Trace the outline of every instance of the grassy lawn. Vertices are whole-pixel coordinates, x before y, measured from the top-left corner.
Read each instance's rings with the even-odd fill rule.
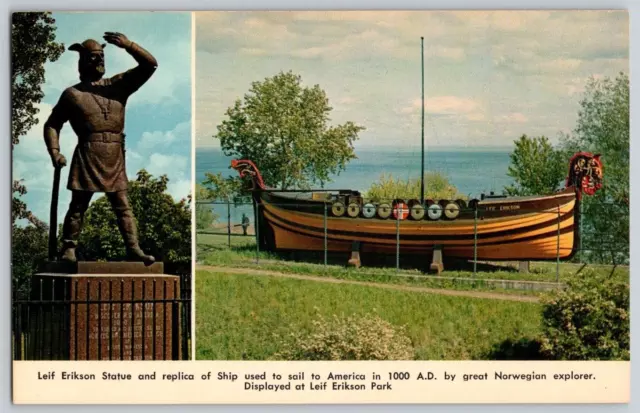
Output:
[[[440,277],[426,274],[421,270],[406,268],[398,270],[394,267],[388,268],[372,267],[350,268],[332,263],[326,266],[322,263],[304,262],[283,259],[277,256],[262,252],[256,251],[254,238],[250,237],[231,237],[231,248],[229,248],[227,235],[198,234],[197,238],[198,260],[200,264],[246,268],[256,268],[281,272],[320,276],[326,276],[343,279],[413,285],[434,288],[446,288],[462,290],[478,290],[522,294],[541,294],[524,288],[515,289],[502,287],[483,280],[492,279],[551,282],[556,282],[556,264],[547,262],[533,262],[529,273],[521,273],[514,269],[503,266],[494,266],[478,263],[478,270],[474,275],[471,263],[460,268],[445,270]],[[629,280],[629,267],[595,266],[591,265],[587,268]],[[581,269],[582,264],[560,263],[558,277],[560,282]],[[460,280],[464,278],[473,280]]]
[[[394,325],[404,325],[415,349],[417,359],[432,360],[496,359],[504,357],[504,351],[518,349],[517,341],[525,344],[539,333],[541,320],[539,304],[463,297],[457,297],[390,290],[373,287],[343,284],[327,284],[308,281],[242,274],[229,274],[206,271],[196,271],[196,355],[198,359],[218,360],[267,359],[284,346],[278,338],[293,330],[310,328],[317,308],[324,316],[375,313]]]

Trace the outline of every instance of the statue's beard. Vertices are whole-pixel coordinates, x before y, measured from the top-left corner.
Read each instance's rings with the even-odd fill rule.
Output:
[[[95,64],[91,63],[87,64],[80,68],[80,78],[92,81],[100,80],[104,76],[105,72],[105,68],[104,63],[100,62]]]

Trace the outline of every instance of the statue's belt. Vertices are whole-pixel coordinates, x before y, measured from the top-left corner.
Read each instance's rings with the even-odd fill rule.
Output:
[[[81,141],[88,142],[94,142],[115,143],[124,143],[125,137],[125,133],[102,132],[97,133],[93,133],[85,136]]]

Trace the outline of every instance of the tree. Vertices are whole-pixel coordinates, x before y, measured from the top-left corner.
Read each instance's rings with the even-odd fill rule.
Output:
[[[32,275],[37,271],[39,263],[47,259],[48,247],[48,229],[46,225],[29,225],[21,227],[14,224],[12,231],[12,271],[13,293],[15,298],[22,299],[28,299],[28,295],[30,290],[30,280]]]
[[[144,169],[138,172],[136,180],[130,182],[128,195],[137,222],[140,247],[160,261],[178,264],[191,264],[191,211],[187,200],[174,201],[170,195],[166,193],[168,180],[165,174],[159,178],[154,178]],[[83,229],[79,242],[83,258],[87,260],[120,260],[125,258],[126,253],[124,244],[117,225],[116,217],[107,198],[101,197],[92,203],[86,214]]]
[[[629,257],[629,136],[630,117],[629,112],[629,79],[626,74],[621,73],[614,79],[607,77],[600,79],[591,78],[587,84],[583,98],[580,103],[577,125],[572,134],[564,138],[563,149],[568,152],[585,151],[600,154],[604,165],[603,188],[591,197],[584,197],[581,207],[581,213],[585,223],[585,248],[589,248],[591,259],[604,262],[626,263]]]
[[[17,12],[12,15],[11,75],[12,85],[12,121],[11,125],[12,139],[12,148],[19,143],[19,139],[38,123],[37,115],[38,111],[36,105],[40,103],[43,97],[42,86],[45,80],[44,66],[47,61],[54,62],[59,58],[64,50],[64,45],[55,41],[55,21],[49,12]],[[21,181],[13,180],[12,224],[21,219],[28,219],[33,225],[37,218],[28,210],[27,205],[19,198],[28,191]]]
[[[41,87],[45,80],[44,66],[47,61],[56,62],[64,50],[64,44],[55,42],[55,21],[50,12],[17,12],[12,15],[12,136],[12,145],[18,144],[20,136],[25,134],[38,123],[36,116],[38,112],[36,105],[45,97]]]
[[[336,126],[328,126],[331,109],[326,94],[319,86],[302,87],[301,77],[290,72],[280,73],[261,82],[253,82],[249,92],[226,111],[226,119],[217,127],[218,133],[214,137],[220,140],[221,147],[225,155],[252,160],[261,171],[266,186],[284,189],[293,187],[307,188],[312,184],[318,183],[322,186],[330,180],[330,175],[343,171],[349,161],[355,158],[353,143],[364,128],[351,122]]]
[[[374,182],[366,192],[363,197],[373,201],[390,200],[398,198],[407,199],[420,199],[420,194],[421,182],[419,178],[403,180],[394,178],[391,174],[387,175],[382,174],[378,182]],[[442,200],[447,200],[466,199],[467,197],[460,193],[455,186],[450,183],[447,177],[437,172],[427,172],[424,177],[425,189],[424,195],[425,199]]]
[[[196,203],[196,229],[204,229],[208,228],[217,220],[218,216],[212,209],[209,205],[200,203]],[[214,200],[209,195],[209,190],[201,185],[196,183],[196,198],[197,202],[203,202]]]
[[[18,12],[12,14],[11,45],[12,114],[11,131],[12,148],[19,143],[20,138],[38,123],[36,105],[40,103],[43,97],[42,86],[45,80],[44,65],[48,62],[54,62],[59,58],[64,50],[65,45],[55,42],[55,21],[48,12]],[[46,259],[47,253],[48,227],[31,212],[21,197],[28,192],[21,180],[13,180],[12,187],[12,270],[13,291],[16,298],[26,299],[29,291],[29,281],[40,261]],[[18,226],[16,221],[26,219],[30,225]]]
[[[515,184],[505,187],[505,193],[510,196],[548,195],[557,191],[563,182],[568,166],[568,161],[563,152],[556,149],[545,136],[533,137],[522,135],[519,140],[515,141],[515,149],[510,155],[511,163],[506,174],[514,179]]]
[[[222,201],[226,201],[231,200],[243,194],[243,188],[242,181],[236,178],[231,176],[224,178],[221,173],[214,174],[206,172],[205,174],[206,178],[199,187],[198,200],[208,200],[213,201],[217,200]]]

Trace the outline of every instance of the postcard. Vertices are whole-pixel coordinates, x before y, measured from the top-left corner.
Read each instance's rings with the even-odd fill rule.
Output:
[[[109,13],[14,13],[13,18],[13,319],[14,399],[21,403],[295,403],[627,403],[630,395],[629,13],[625,10],[431,11],[228,11]],[[113,399],[95,400],[89,390],[110,388]],[[63,391],[71,386],[80,390],[77,397]]]

